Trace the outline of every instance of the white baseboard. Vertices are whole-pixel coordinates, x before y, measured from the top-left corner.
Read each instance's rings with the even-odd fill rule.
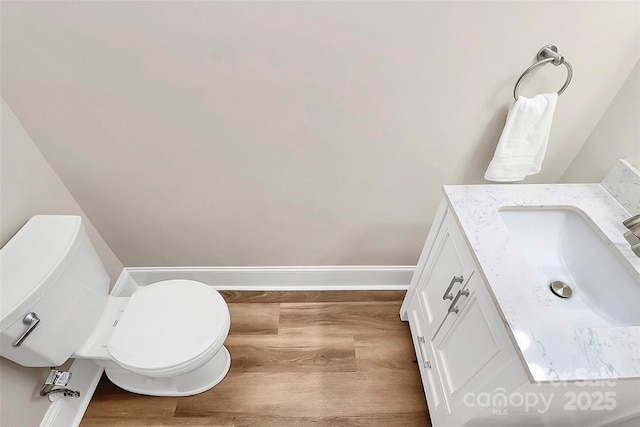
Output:
[[[145,286],[158,281],[174,279],[187,279],[199,281],[211,286],[218,290],[281,291],[361,290],[407,290],[415,268],[411,266],[323,266],[321,267],[168,267],[124,268],[111,291],[112,296],[130,296],[138,286]],[[78,359],[74,361],[70,369],[73,374],[69,388],[81,391],[81,397],[76,399],[71,397],[62,398],[51,404],[39,427],[78,427],[104,369],[91,361]]]
[[[174,279],[187,279],[199,281],[211,286],[218,290],[293,291],[308,290],[312,291],[327,290],[407,290],[416,266],[316,266],[312,267],[169,267],[125,268],[128,278],[127,289],[134,285],[145,286],[158,281]]]

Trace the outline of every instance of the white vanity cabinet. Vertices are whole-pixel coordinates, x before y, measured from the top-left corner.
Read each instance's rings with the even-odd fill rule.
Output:
[[[525,425],[597,426],[604,425],[637,425],[628,422],[640,422],[637,409],[640,395],[640,381],[618,381],[613,385],[604,381],[587,385],[579,382],[533,383],[521,359],[508,326],[503,321],[483,272],[479,268],[453,213],[443,200],[437,213],[400,312],[401,319],[409,322],[417,360],[433,427],[453,427],[465,425],[500,426]],[[536,405],[528,405],[535,399]]]
[[[433,426],[443,425],[448,426],[462,425],[483,409],[466,406],[463,398],[469,393],[473,395],[497,388],[496,376],[505,375],[508,369],[513,380],[506,380],[515,386],[526,380],[510,340],[453,215],[442,205],[431,231],[412,282],[412,286],[403,305],[402,317],[409,322]],[[503,377],[499,384],[505,383]]]

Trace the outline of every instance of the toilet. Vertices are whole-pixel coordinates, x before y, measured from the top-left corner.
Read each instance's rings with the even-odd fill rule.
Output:
[[[222,381],[229,369],[231,360],[229,352],[223,345],[229,331],[230,317],[226,303],[220,294],[208,285],[192,280],[167,280],[140,287],[129,297],[116,297],[108,295],[110,279],[86,233],[81,216],[59,215],[39,215],[31,218],[0,251],[0,355],[26,367],[57,367],[70,358],[90,359],[104,368],[107,376],[115,385],[134,393],[156,396],[185,396],[204,392]]]

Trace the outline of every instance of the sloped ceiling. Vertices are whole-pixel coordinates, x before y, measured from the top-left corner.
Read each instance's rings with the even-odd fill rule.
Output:
[[[441,184],[480,183],[501,131],[515,81],[544,44],[555,43],[574,67],[574,81],[560,98],[543,171],[526,182],[557,182],[640,56],[639,2],[59,2],[2,2],[2,96],[124,265],[246,265],[415,264],[439,199]],[[565,67],[543,66],[522,84],[521,95],[555,91],[564,83]]]

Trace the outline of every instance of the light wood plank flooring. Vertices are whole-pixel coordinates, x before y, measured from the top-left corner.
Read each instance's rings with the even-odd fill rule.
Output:
[[[194,396],[173,398],[140,396],[118,389],[103,376],[80,426],[278,426],[430,426],[428,412],[407,324],[400,321],[398,313],[405,291],[245,292],[223,291],[222,295],[228,303],[231,314],[231,329],[225,344],[232,356],[232,367],[225,379],[211,390]]]

